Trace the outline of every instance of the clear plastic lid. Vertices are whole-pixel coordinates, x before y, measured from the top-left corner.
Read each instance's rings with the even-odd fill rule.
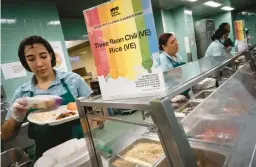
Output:
[[[196,107],[192,113],[182,120],[181,124],[182,124],[190,142],[193,142],[204,147],[205,155],[208,149],[213,149],[221,154],[225,154],[229,159],[226,166],[250,166],[250,163],[253,162],[254,153],[256,142],[255,126],[256,114],[256,74],[250,71],[247,71],[249,64],[247,64],[230,78],[214,92],[205,99],[201,104]],[[217,157],[209,157],[208,161],[212,160]]]

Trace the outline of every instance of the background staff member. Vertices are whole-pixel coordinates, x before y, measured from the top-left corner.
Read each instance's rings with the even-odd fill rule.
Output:
[[[227,38],[229,33],[224,29],[218,28],[220,29],[217,29],[212,37],[212,42],[207,49],[205,55],[205,57],[212,56],[222,56],[226,55],[226,50],[224,44],[224,43]]]
[[[227,38],[224,42],[224,45],[226,49],[232,49],[230,48],[234,47],[234,43],[228,36]],[[222,29],[227,31],[229,35],[230,33],[230,24],[225,22],[221,24],[220,23],[219,29]]]
[[[160,55],[159,61],[161,68],[163,72],[166,72],[172,69],[173,68],[175,68],[185,64],[185,62],[182,62],[182,57],[180,57],[177,53],[179,49],[179,46],[175,36],[173,34],[169,33],[163,33],[159,38],[159,48],[162,52]],[[178,102],[185,101],[188,99],[184,96],[188,96],[188,94],[189,90],[186,91],[181,94],[183,95],[179,95],[170,100],[173,102]]]
[[[32,97],[38,95],[57,95],[63,98],[63,106],[71,102],[75,102],[75,98],[80,97],[88,97],[92,92],[89,87],[79,75],[71,72],[62,72],[52,69],[56,64],[56,59],[55,54],[50,44],[46,40],[39,36],[31,36],[24,39],[20,44],[18,52],[19,59],[26,70],[35,73],[31,81],[19,87],[14,93],[10,109],[7,115],[5,123],[1,126],[2,139],[6,141],[17,135],[21,127],[22,123],[28,114],[34,110],[28,110],[26,102],[21,97]],[[47,125],[41,126],[31,123],[29,124],[28,133],[29,138],[34,139],[36,146],[36,160],[47,150],[75,137],[83,137],[83,135],[79,119],[77,120],[59,125],[55,126],[49,126]]]
[[[173,34],[169,33],[163,33],[159,38],[159,48],[162,52],[163,51],[160,55],[160,63],[159,61],[162,70],[165,72],[169,71],[171,69],[179,66],[185,64],[185,62],[182,62],[182,57],[180,57],[177,53],[179,50],[179,46],[175,36]]]

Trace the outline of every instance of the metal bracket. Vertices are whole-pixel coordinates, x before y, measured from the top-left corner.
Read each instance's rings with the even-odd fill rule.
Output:
[[[246,62],[247,60],[249,62],[250,60],[250,65],[253,71],[256,71],[256,66],[253,56],[251,55],[249,50],[248,49],[245,53]]]
[[[184,131],[180,124],[178,122],[175,116],[173,108],[172,108],[168,97],[163,99],[155,99],[150,102],[151,108],[152,108],[151,112],[151,116],[154,122],[158,127],[158,131],[160,139],[161,142],[163,147],[166,154],[167,159],[171,167],[197,167],[196,162],[191,148],[187,139]]]
[[[103,166],[102,162],[101,157],[97,151],[93,141],[93,137],[90,126],[89,121],[87,115],[87,111],[86,106],[82,106],[80,102],[80,100],[76,100],[76,103],[78,108],[80,119],[81,124],[85,138],[86,143],[88,150],[90,158],[91,165],[94,167],[103,167]]]

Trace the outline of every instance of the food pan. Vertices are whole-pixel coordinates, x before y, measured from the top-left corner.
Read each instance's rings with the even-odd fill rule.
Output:
[[[226,166],[226,165],[228,162],[228,156],[224,154],[217,151],[211,150],[207,148],[201,148],[193,147],[192,145],[192,150],[194,154],[195,159],[198,166],[199,167],[221,167]],[[164,167],[168,166],[168,162],[166,158],[164,156],[164,158],[161,162],[163,163],[159,164],[159,167]]]
[[[198,166],[199,167],[221,167],[226,166],[228,162],[228,158],[227,154],[219,152],[215,150],[210,149],[205,147],[201,147],[199,148],[195,146],[191,146],[193,151],[196,162]],[[165,156],[162,158],[164,158],[161,162],[161,164],[156,165],[159,167],[165,167],[169,166],[168,162]]]
[[[222,153],[215,150],[212,150],[208,148],[203,147],[201,148],[193,146],[192,145],[192,150],[194,154],[196,161],[198,167],[221,167],[226,166],[226,165],[228,162],[228,156]]]
[[[161,145],[160,141],[144,138],[140,138],[142,139],[139,139],[134,142],[125,148],[120,152],[119,151],[118,155],[122,155],[121,156],[125,154],[125,153],[133,148],[136,144],[148,142],[146,143],[152,143],[159,144]],[[165,154],[163,154],[156,162],[152,164],[154,167],[156,166],[160,166],[161,163],[162,165],[162,163],[158,161],[164,160]],[[115,156],[113,156],[109,161],[109,166],[112,167],[117,167],[113,165],[113,162],[118,159],[120,159],[119,157]],[[144,166],[133,164],[131,162],[131,167],[144,167]],[[159,165],[157,165],[158,163]]]
[[[1,159],[2,159],[1,163],[1,167],[29,167],[29,165],[32,161],[26,153],[22,150],[18,148],[15,148],[8,150],[2,153],[1,154]]]
[[[202,120],[201,120],[194,126],[190,129],[185,131],[187,132],[186,133],[189,138],[189,140],[194,141],[198,141],[203,142],[212,143],[230,146],[234,146],[234,145],[236,141],[239,136],[243,126],[242,123],[235,121],[220,119],[204,119]]]
[[[214,91],[209,91],[203,90],[205,91],[202,91],[196,95],[194,99],[205,99]]]
[[[171,103],[171,105],[174,111],[178,110],[179,109],[187,103],[187,101],[183,102]]]
[[[187,103],[179,109],[176,111],[179,112],[183,113],[187,115],[189,113],[194,110],[195,107],[199,105],[200,103],[201,102],[190,101]],[[187,108],[189,107],[192,107],[194,109],[189,110],[185,112],[183,111]]]

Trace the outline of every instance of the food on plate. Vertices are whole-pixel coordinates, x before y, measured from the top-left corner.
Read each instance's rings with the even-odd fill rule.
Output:
[[[125,153],[123,156],[125,157],[129,157],[143,161],[147,162],[151,164],[153,164],[158,160],[159,160],[164,153],[162,146],[160,144],[152,143],[144,142],[146,143],[139,143],[133,146],[133,148]]]
[[[56,120],[60,120],[61,119],[72,116],[78,114],[76,112],[70,111],[71,112],[66,112],[62,113],[56,117]]]
[[[220,129],[215,128],[211,128],[207,129],[200,134],[201,135],[196,135],[203,140],[208,141],[213,141],[226,142],[230,142],[237,138],[238,132],[234,129],[230,128],[226,128],[224,127],[222,128],[218,128]]]
[[[76,111],[77,109],[76,103],[70,102],[72,103],[68,103],[67,108],[68,110],[72,111]]]
[[[38,122],[43,122],[47,120],[51,117],[52,117],[52,113],[48,112],[36,112],[31,114],[31,119],[32,119]]]
[[[115,160],[112,164],[113,166],[118,167],[135,167],[135,165],[131,163],[121,159],[119,159]]]

